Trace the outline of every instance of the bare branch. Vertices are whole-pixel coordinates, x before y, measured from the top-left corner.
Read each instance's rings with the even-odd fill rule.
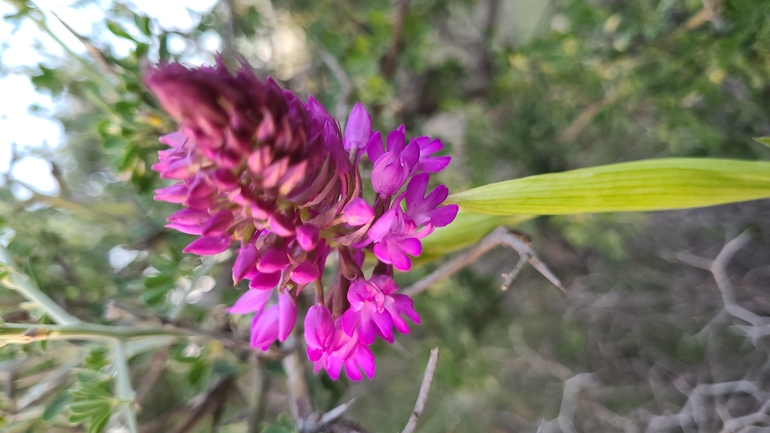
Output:
[[[438,346],[437,348],[432,349],[418,396],[413,412],[409,419],[407,424],[401,433],[411,433],[416,429],[418,418],[422,413],[426,404],[430,388],[437,364],[439,351]]]
[[[327,427],[339,419],[348,409],[355,401],[355,397],[346,403],[340,405],[323,415],[315,426],[312,431],[314,433],[323,431]]]
[[[299,345],[296,346],[282,361],[282,365],[287,377],[287,388],[288,388],[291,413],[296,425],[297,430],[301,433],[310,432],[315,424],[311,418],[313,412],[305,376],[298,351]],[[288,340],[295,340],[296,336],[292,335]]]
[[[403,290],[403,293],[409,296],[413,296],[423,292],[436,283],[452,275],[477,260],[483,255],[495,247],[501,245],[516,250],[521,259],[514,269],[506,276],[506,280],[501,287],[504,291],[519,273],[523,264],[521,260],[525,260],[556,286],[566,293],[566,289],[561,282],[537,256],[535,252],[528,243],[520,239],[504,227],[498,227],[474,246],[464,251],[419,281]]]

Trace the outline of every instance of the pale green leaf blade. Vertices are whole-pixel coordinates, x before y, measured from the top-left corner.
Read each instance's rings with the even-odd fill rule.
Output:
[[[672,158],[629,162],[534,176],[486,185],[450,196],[446,202],[456,203],[467,212],[492,215],[519,215],[524,214],[549,215],[628,211],[648,211],[702,207],[770,197],[770,162],[691,158]]]
[[[476,214],[460,211],[454,221],[448,226],[436,229],[433,233],[422,240],[422,252],[417,261],[422,262],[427,262],[444,255],[472,245],[499,226],[514,226],[536,217],[531,215],[496,216]]]
[[[758,137],[754,138],[754,140],[769,147],[770,147],[770,136],[765,136],[767,137]]]

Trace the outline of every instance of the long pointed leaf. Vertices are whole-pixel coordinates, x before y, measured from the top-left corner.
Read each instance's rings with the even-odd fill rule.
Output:
[[[770,197],[770,162],[691,158],[672,158],[647,160],[607,165],[558,173],[544,174],[486,185],[450,196],[446,202],[456,203],[467,212],[492,215],[518,215],[525,214],[548,215],[627,211],[646,211],[691,208],[708,206]]]

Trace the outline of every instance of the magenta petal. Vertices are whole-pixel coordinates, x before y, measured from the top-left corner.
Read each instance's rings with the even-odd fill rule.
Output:
[[[295,231],[296,231],[296,238],[297,242],[303,250],[307,251],[311,251],[316,247],[319,237],[319,228],[312,224],[305,224],[307,225],[298,226]]]
[[[393,131],[388,134],[387,139],[387,151],[395,154],[399,154],[404,149],[405,143],[405,128],[399,128]],[[402,127],[405,125],[401,125]]]
[[[356,227],[364,225],[370,222],[374,217],[374,212],[365,199],[359,197],[350,201],[343,209],[342,213],[346,222],[352,226]]]
[[[358,365],[354,359],[349,359],[345,361],[345,371],[348,377],[353,381],[358,381],[362,379],[362,376]]]
[[[280,281],[281,277],[281,272],[266,273],[264,272],[258,272],[251,280],[249,284],[249,288],[260,290],[267,290],[272,289],[276,287]]]
[[[411,260],[404,252],[396,248],[394,248],[388,251],[390,261],[396,269],[402,272],[408,271],[411,267]],[[377,251],[375,245],[375,254]]]
[[[272,293],[273,292],[260,290],[247,290],[234,304],[234,305],[227,309],[228,313],[233,314],[244,314],[253,313],[261,310],[271,297]]]
[[[305,318],[304,327],[304,333],[305,339],[309,348],[324,349],[331,343],[335,332],[335,328],[330,311],[326,307],[319,305],[315,305],[309,308]]]
[[[375,192],[386,195],[394,195],[401,188],[411,172],[412,168],[403,158],[396,154],[389,152],[378,159],[374,164],[371,177],[372,185]]]
[[[369,348],[365,346],[360,346],[355,356],[356,361],[361,368],[369,379],[373,379],[376,371],[375,358],[373,354]]]
[[[270,230],[280,236],[284,237],[288,237],[294,235],[294,225],[292,221],[286,216],[281,214],[276,213],[271,215],[268,219],[270,226]]]
[[[186,234],[195,235],[201,235],[203,232],[203,227],[199,225],[195,224],[170,223],[165,226],[167,228],[173,229]]]
[[[334,380],[339,379],[340,374],[342,365],[344,361],[341,356],[334,354],[330,354],[325,367],[330,377]]]
[[[361,149],[367,145],[372,133],[372,125],[371,118],[362,103],[356,103],[350,113],[346,127],[343,142],[344,148],[349,152],[354,148]]]
[[[379,330],[378,334],[387,341],[391,343],[393,342],[393,322],[391,316],[385,311],[381,312],[373,311],[371,317],[372,320]]]
[[[197,199],[207,197],[216,191],[215,186],[211,185],[205,178],[199,175],[190,187],[189,196]]]
[[[383,262],[388,264],[392,263],[390,256],[390,252],[385,243],[378,243],[374,245],[374,253],[377,258]]]
[[[214,172],[214,180],[217,185],[221,188],[231,189],[237,187],[240,181],[238,177],[229,170],[225,169],[219,169]]]
[[[355,331],[356,327],[358,323],[358,314],[351,309],[348,309],[342,316],[340,321],[343,330],[348,336],[352,336]]]
[[[420,161],[417,167],[417,170],[427,173],[437,173],[445,169],[451,161],[451,156],[441,156],[439,157],[434,157],[425,159]]]
[[[427,174],[419,174],[412,177],[407,187],[405,197],[407,208],[409,208],[420,204],[424,199],[430,176]]]
[[[319,275],[319,271],[318,266],[314,263],[309,260],[301,263],[292,270],[290,279],[298,284],[307,284],[315,280]]]
[[[265,252],[257,265],[259,271],[267,273],[271,273],[280,271],[288,267],[290,263],[285,251],[275,249],[271,249]]]
[[[166,221],[184,224],[199,224],[207,221],[210,217],[209,213],[205,210],[195,209],[181,209],[173,214],[166,218]]]
[[[437,227],[442,227],[446,226],[452,222],[456,217],[460,207],[456,204],[451,204],[449,205],[443,206],[436,209],[430,213],[430,218],[431,224]]]
[[[252,326],[251,346],[255,348],[260,348],[263,350],[267,350],[272,343],[278,339],[278,321],[279,315],[278,306],[274,305],[266,310],[259,318],[255,317],[255,321]]]
[[[416,257],[420,255],[422,247],[421,243],[418,239],[412,238],[407,238],[402,240],[399,244],[402,250],[408,254]]]
[[[404,315],[416,324],[421,324],[421,319],[419,315],[414,308],[414,304],[412,299],[408,296],[403,294],[395,294],[391,296],[394,299],[395,305],[399,313]]]
[[[180,132],[170,133],[159,137],[160,142],[169,146],[176,148],[180,147],[184,145],[188,139],[187,136]]]
[[[383,143],[380,131],[378,131],[373,134],[368,143],[366,148],[368,157],[372,163],[376,162],[384,153]]]
[[[180,204],[185,202],[188,192],[188,187],[183,184],[178,184],[168,187],[159,189],[155,191],[154,200]]]
[[[375,241],[379,241],[389,233],[398,215],[396,214],[395,209],[392,208],[386,212],[372,225],[368,231],[368,234],[371,239]]]
[[[288,290],[284,290],[279,296],[278,340],[282,342],[286,340],[295,326],[297,315],[297,306],[295,301],[291,294]]]
[[[182,179],[186,178],[198,170],[198,165],[194,163],[190,157],[185,158],[170,162],[164,169],[160,167],[161,169],[160,177],[166,179]],[[154,170],[158,164],[157,165],[152,165]],[[165,163],[159,163],[164,165]]]
[[[254,244],[248,243],[249,244],[242,245],[233,266],[232,277],[233,275],[233,281],[237,283],[243,279],[247,274],[249,272],[256,267],[256,264],[259,258],[259,254]]]
[[[186,247],[183,251],[187,253],[202,255],[215,255],[224,252],[231,245],[231,239],[229,236],[221,235],[222,236],[202,237],[194,241]]]
[[[207,236],[224,234],[229,230],[234,221],[234,217],[231,210],[223,210],[214,215],[203,227],[203,234]]]
[[[309,360],[314,362],[319,360],[322,356],[324,352],[323,350],[317,348],[311,347],[308,346],[306,350],[308,357]],[[314,372],[317,373],[320,369],[317,365]]]

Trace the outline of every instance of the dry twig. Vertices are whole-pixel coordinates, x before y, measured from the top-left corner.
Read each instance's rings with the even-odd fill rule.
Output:
[[[405,427],[401,433],[411,433],[416,429],[418,418],[422,413],[426,404],[430,388],[437,364],[439,351],[437,346],[436,348],[432,349],[418,396],[414,409]]]
[[[504,227],[498,227],[474,246],[460,254],[419,281],[403,290],[404,294],[412,297],[426,290],[434,284],[448,277],[477,260],[483,255],[495,247],[501,245],[516,250],[520,257],[519,261],[512,271],[505,276],[505,281],[501,287],[503,290],[507,289],[522,269],[525,260],[556,286],[566,293],[566,289],[561,282],[539,258],[528,243],[516,236]]]

